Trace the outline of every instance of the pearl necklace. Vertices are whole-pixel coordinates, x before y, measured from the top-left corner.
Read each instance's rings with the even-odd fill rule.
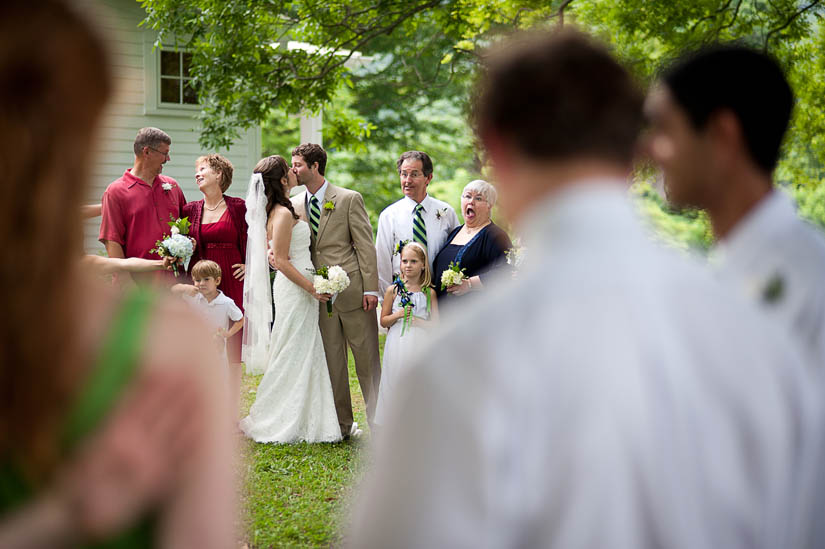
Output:
[[[206,205],[205,200],[204,203],[204,208],[209,211],[215,211],[224,201],[223,197],[215,206],[211,208],[207,206]]]

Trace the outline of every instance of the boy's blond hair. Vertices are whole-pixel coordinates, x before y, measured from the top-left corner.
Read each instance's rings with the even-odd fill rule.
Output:
[[[207,277],[211,277],[217,279],[223,275],[220,267],[216,262],[209,260],[200,260],[192,267],[192,276],[193,280],[199,280]]]
[[[409,249],[414,250],[419,259],[424,266],[420,282],[422,289],[432,285],[432,276],[426,250],[419,242],[412,241],[405,244],[401,251],[401,255],[405,250]]]

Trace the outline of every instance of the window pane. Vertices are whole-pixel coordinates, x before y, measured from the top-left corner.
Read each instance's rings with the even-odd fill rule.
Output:
[[[163,78],[161,80],[161,102],[168,103],[180,103],[180,79]]]
[[[180,53],[172,51],[161,51],[161,75],[168,76],[180,76]]]
[[[193,80],[184,80],[183,85],[183,104],[198,104],[197,92],[193,85]]]
[[[192,57],[192,54],[184,52],[182,55],[182,73],[184,77],[190,76],[190,69]]]

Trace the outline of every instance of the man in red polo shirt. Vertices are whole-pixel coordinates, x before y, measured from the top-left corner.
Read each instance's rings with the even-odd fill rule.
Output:
[[[132,168],[125,171],[124,175],[110,184],[104,193],[102,201],[102,217],[99,239],[105,246],[109,257],[127,258],[132,257],[158,259],[157,255],[150,252],[157,240],[170,233],[170,218],[179,218],[186,200],[177,182],[170,177],[161,175],[162,167],[170,158],[171,137],[158,128],[147,127],[139,130],[134,143],[135,160]],[[118,276],[121,283],[127,283],[135,279],[147,282],[169,282],[174,279],[170,272],[159,271],[142,275],[132,275],[120,272]]]

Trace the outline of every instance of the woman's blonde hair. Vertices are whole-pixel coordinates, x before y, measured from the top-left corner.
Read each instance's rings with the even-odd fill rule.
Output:
[[[403,254],[405,250],[410,249],[414,251],[424,266],[420,283],[422,288],[432,286],[432,276],[426,250],[419,242],[412,241],[405,244],[402,249],[400,255],[403,259]]]
[[[232,163],[226,158],[219,154],[212,154],[201,156],[195,162],[196,167],[202,163],[206,163],[219,177],[220,181],[219,185],[222,193],[225,193],[232,184],[233,173],[234,169]]]

